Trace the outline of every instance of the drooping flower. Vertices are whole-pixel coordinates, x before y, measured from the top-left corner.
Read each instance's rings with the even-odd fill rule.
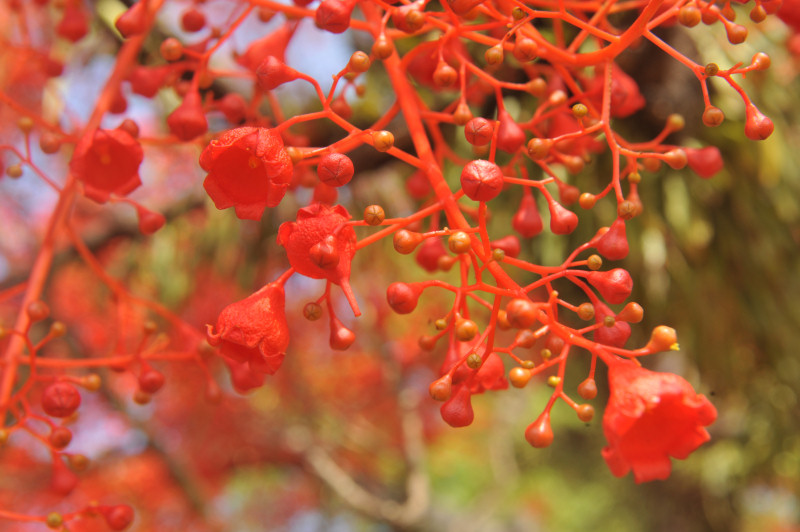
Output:
[[[70,172],[84,184],[84,192],[86,196],[100,203],[106,202],[112,194],[123,196],[137,188],[141,183],[138,171],[143,158],[143,151],[138,141],[125,130],[119,128],[111,130],[98,129],[92,134],[85,135],[77,145],[70,162]]]
[[[316,279],[325,279],[341,287],[356,316],[361,315],[349,282],[351,262],[356,250],[356,237],[354,229],[345,223],[352,217],[342,205],[331,206],[320,203],[315,203],[299,210],[295,222],[286,222],[281,225],[278,232],[278,243],[285,248],[291,265],[299,274]]]
[[[671,458],[684,459],[711,437],[704,428],[716,420],[717,411],[705,396],[698,394],[686,380],[676,374],[653,372],[628,361],[620,361],[611,365],[609,369],[610,398],[604,414],[603,428],[609,445],[601,452],[613,475],[620,477],[632,470],[637,483],[666,479],[671,473]]]
[[[207,326],[208,342],[215,346],[220,346],[221,355],[239,364],[248,364],[250,371],[267,374],[273,374],[281,367],[289,341],[288,325],[285,315],[285,296],[283,284],[270,283],[245,299],[229,305],[220,313],[215,327]]]
[[[200,155],[200,165],[208,173],[203,186],[219,210],[235,207],[236,214],[238,218],[256,220],[260,219],[266,207],[274,207],[283,199],[292,177],[292,162],[284,147],[282,139],[278,134],[267,128],[243,127],[227,131],[217,139],[210,142]]]

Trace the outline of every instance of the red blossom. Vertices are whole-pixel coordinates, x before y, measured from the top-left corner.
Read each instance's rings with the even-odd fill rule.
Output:
[[[283,198],[292,178],[292,162],[284,147],[281,137],[268,128],[242,127],[227,131],[218,138],[210,142],[200,155],[200,166],[209,173],[204,182],[204,188],[219,210],[235,207],[236,215],[241,219],[260,220],[265,208],[277,206]]]
[[[239,364],[247,363],[251,371],[267,374],[273,374],[281,367],[289,341],[289,334],[287,321],[285,315],[285,296],[283,284],[271,283],[245,299],[227,306],[220,314],[215,327],[208,325],[208,340],[212,345],[219,346],[221,355]]]
[[[652,372],[628,361],[619,361],[609,367],[610,398],[604,414],[603,427],[608,443],[602,454],[613,474],[621,478],[632,469],[636,483],[667,479],[671,471],[670,457],[684,459],[702,444],[711,438],[704,427],[713,423],[717,415],[716,409],[703,395],[697,394],[686,380],[675,374]]]
[[[344,224],[352,217],[342,205],[331,206],[320,203],[314,203],[298,211],[296,221],[283,223],[278,231],[278,243],[285,248],[290,264],[298,273],[314,279],[324,279],[341,286],[356,316],[361,315],[349,284],[351,262],[356,250],[356,235],[352,227]]]
[[[141,183],[138,171],[143,158],[143,151],[138,141],[123,129],[106,130],[98,129],[93,134],[85,135],[77,145],[70,163],[70,172],[83,183],[85,196],[101,203],[107,202],[111,194],[123,196],[137,188]]]

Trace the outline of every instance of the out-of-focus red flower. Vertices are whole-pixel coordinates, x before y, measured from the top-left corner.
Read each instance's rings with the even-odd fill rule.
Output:
[[[632,470],[637,483],[666,479],[671,473],[671,458],[684,459],[711,437],[704,427],[713,423],[717,415],[716,409],[703,395],[697,394],[686,380],[676,374],[653,372],[627,361],[621,361],[610,366],[609,371],[610,398],[604,414],[603,427],[608,443],[602,454],[613,474],[620,477]]]
[[[289,343],[289,334],[287,321],[285,315],[285,296],[283,284],[270,283],[247,298],[227,306],[220,314],[215,327],[208,325],[208,340],[212,345],[219,346],[221,355],[239,364],[246,363],[251,371],[273,375],[281,366]]]
[[[235,207],[236,214],[238,218],[256,220],[260,219],[266,207],[274,207],[283,199],[292,177],[292,163],[280,136],[267,128],[243,127],[227,131],[218,138],[210,142],[200,156],[200,165],[208,173],[203,186],[219,210]]]
[[[142,184],[138,173],[143,157],[143,151],[137,140],[124,130],[119,128],[112,130],[97,129],[93,134],[85,135],[77,145],[70,163],[70,172],[83,183],[86,196],[98,202],[103,203],[108,200],[111,194],[126,195]]]

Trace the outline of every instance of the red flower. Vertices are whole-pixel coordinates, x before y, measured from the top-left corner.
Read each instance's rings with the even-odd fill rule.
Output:
[[[356,250],[356,237],[354,229],[345,223],[352,217],[342,205],[329,206],[321,203],[315,203],[299,210],[295,222],[286,222],[281,225],[278,232],[278,244],[285,247],[290,265],[300,274],[315,279],[325,279],[341,287],[356,316],[361,315],[349,282],[351,262]]]
[[[204,187],[218,209],[234,208],[238,218],[256,220],[260,219],[265,208],[277,206],[284,196],[292,178],[292,162],[284,147],[281,137],[270,129],[250,127],[242,127],[228,131],[209,143],[200,156],[200,166],[209,173],[204,182]]]
[[[70,172],[84,184],[84,192],[86,196],[100,203],[106,202],[111,194],[126,195],[142,184],[138,172],[143,156],[143,151],[138,141],[123,129],[106,130],[98,129],[92,134],[84,136],[77,145],[70,163]]]
[[[282,364],[289,341],[288,325],[285,315],[285,295],[283,285],[271,282],[247,298],[227,306],[218,317],[215,334],[211,325],[206,326],[209,343],[220,346],[220,351],[223,356],[239,364],[247,363],[251,371],[269,374],[274,374]]]
[[[621,361],[609,367],[610,398],[604,414],[603,427],[609,445],[603,449],[602,454],[613,474],[620,477],[632,470],[637,483],[667,478],[671,471],[670,456],[679,459],[684,459],[702,444],[711,438],[704,427],[713,423],[717,415],[716,409],[703,395],[697,394],[686,380],[675,374],[653,372],[638,366],[632,362]]]

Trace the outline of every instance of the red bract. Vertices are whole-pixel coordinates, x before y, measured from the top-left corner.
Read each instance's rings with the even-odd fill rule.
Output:
[[[610,398],[604,414],[603,427],[608,443],[602,454],[613,474],[620,477],[632,470],[637,483],[666,479],[672,470],[670,458],[685,459],[691,453],[710,438],[704,427],[713,423],[717,415],[715,407],[702,395],[697,394],[688,382],[678,375],[653,372],[628,361],[620,361],[609,366],[609,377]]]
[[[623,321],[615,321],[613,325],[609,327],[602,325],[594,331],[594,341],[600,344],[623,348],[631,334],[631,326],[627,323]],[[603,324],[606,317],[614,317],[614,314],[609,307],[598,300],[593,302],[595,313],[595,322]]]
[[[424,269],[428,272],[436,272],[439,268],[439,259],[448,255],[441,238],[428,238],[423,241],[415,257],[416,262]]]
[[[204,187],[218,209],[234,208],[238,218],[256,220],[260,219],[266,207],[274,207],[283,199],[292,177],[292,164],[279,135],[266,128],[243,127],[227,131],[209,143],[200,156],[200,166],[209,173],[204,182]]]
[[[315,202],[311,206],[300,209],[297,214],[296,222],[286,222],[280,226],[278,234],[278,243],[285,248],[291,265],[297,272],[308,277],[327,280],[341,286],[356,316],[361,315],[349,282],[351,261],[355,253],[356,236],[352,227],[345,224],[351,217],[345,208],[340,205],[330,206]],[[331,246],[338,256],[338,260],[329,267],[322,267],[319,262],[312,259],[312,248],[324,243]]]
[[[636,81],[618,67],[614,66],[612,72],[612,82],[610,100],[610,111],[612,117],[623,118],[628,116],[643,108],[646,102],[640,91]],[[593,103],[597,109],[601,110],[603,93],[605,82],[605,74],[602,69],[598,69],[596,76],[588,83],[587,92],[592,94]]]
[[[282,284],[270,283],[245,299],[231,304],[220,313],[215,327],[207,325],[207,334],[209,343],[220,348],[221,355],[239,364],[246,363],[251,371],[273,375],[281,366],[289,343],[289,333],[285,313],[285,292]]]
[[[323,0],[316,9],[315,16],[316,25],[320,28],[335,34],[343,33],[349,28],[351,14],[354,7],[354,2],[345,0]]]
[[[92,134],[85,135],[77,145],[70,164],[70,172],[83,183],[85,196],[101,203],[107,201],[111,194],[123,196],[137,188],[141,183],[138,172],[143,156],[143,151],[138,141],[123,129],[106,130],[98,129]]]
[[[474,419],[474,412],[471,403],[471,394],[467,387],[461,385],[440,408],[441,415],[444,421],[453,427],[464,427],[470,425]]]

